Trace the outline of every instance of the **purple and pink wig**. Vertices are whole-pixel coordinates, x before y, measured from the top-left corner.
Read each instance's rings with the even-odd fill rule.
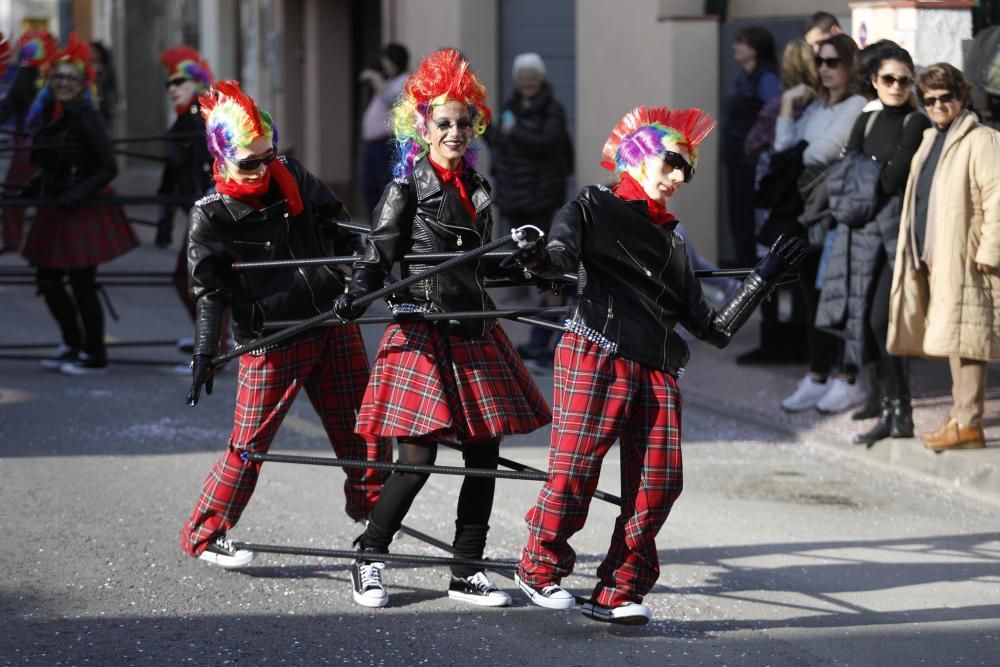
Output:
[[[664,107],[648,108],[644,105],[635,108],[623,117],[612,131],[602,151],[601,166],[615,173],[617,177],[630,168],[639,166],[647,158],[662,157],[666,151],[666,144],[674,144],[687,150],[693,167],[697,161],[698,146],[717,124],[713,119],[700,109],[692,108],[674,110]]]
[[[253,99],[241,90],[239,82],[232,80],[218,82],[199,97],[202,115],[206,123],[206,138],[208,149],[215,159],[217,170],[222,173],[226,172],[227,160],[234,160],[238,149],[247,147],[258,137],[267,136],[276,147],[277,141],[277,133],[270,114],[256,105]]]

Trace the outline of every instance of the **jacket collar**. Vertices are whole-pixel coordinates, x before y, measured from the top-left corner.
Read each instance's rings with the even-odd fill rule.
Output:
[[[418,201],[423,201],[441,191],[442,186],[426,156],[417,160],[414,164],[412,175]],[[478,214],[492,204],[492,198],[481,175],[473,171],[472,174],[471,183],[474,187],[470,196],[473,206]]]
[[[978,126],[978,117],[972,112],[964,109],[955,119],[946,132],[945,143],[942,149],[942,155],[947,151],[950,146],[957,142]],[[931,130],[937,131],[933,126]]]
[[[263,218],[267,218],[272,213],[276,211],[284,211],[286,208],[286,203],[283,198],[279,198],[274,202],[266,206],[261,210],[243,201],[227,195],[219,195],[221,202],[235,223],[252,217],[256,215]]]

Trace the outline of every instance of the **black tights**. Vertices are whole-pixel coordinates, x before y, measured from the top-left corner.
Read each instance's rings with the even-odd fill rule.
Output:
[[[393,535],[399,529],[415,498],[428,479],[429,473],[397,472],[392,473],[384,484],[367,528],[360,541],[362,548],[382,552],[387,551]],[[458,500],[455,537],[453,543],[456,558],[481,559],[484,553],[495,488],[495,478],[465,477]],[[398,438],[398,463],[425,465],[434,465],[438,446],[435,441],[425,438]],[[499,456],[499,439],[466,443],[463,453],[466,468],[497,469]],[[466,577],[476,573],[480,568],[466,567],[451,567],[455,576]]]
[[[90,355],[101,358],[105,357],[104,328],[104,316],[97,294],[96,275],[97,267],[65,270],[59,269],[37,268],[36,279],[39,291],[44,298],[47,306],[60,327],[63,343],[71,348],[81,348]],[[63,284],[64,278],[68,272],[72,299]]]

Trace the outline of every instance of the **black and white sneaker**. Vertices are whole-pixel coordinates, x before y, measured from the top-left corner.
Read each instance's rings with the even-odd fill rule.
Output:
[[[51,355],[41,360],[40,365],[44,368],[52,370],[59,370],[63,364],[73,362],[77,357],[79,353],[79,349],[65,345],[60,345]]]
[[[515,581],[522,591],[527,594],[532,603],[548,609],[564,610],[573,608],[576,603],[576,597],[557,584],[535,587],[521,579],[518,572],[514,574]]]
[[[252,551],[235,548],[230,540],[224,536],[219,536],[200,554],[198,558],[226,569],[232,569],[244,567],[254,560],[256,553]]]
[[[608,607],[592,601],[587,601],[582,606],[581,610],[584,616],[597,621],[615,624],[628,625],[646,625],[652,618],[650,609],[641,603],[628,602],[616,607]]]
[[[386,606],[388,602],[388,595],[381,580],[381,572],[384,567],[384,562],[364,562],[356,559],[352,565],[351,574],[353,589],[353,597],[355,602],[363,606],[376,608]]]
[[[100,357],[83,352],[80,352],[74,360],[62,364],[59,369],[61,373],[74,376],[103,374],[107,373],[107,359],[104,357]]]
[[[483,572],[478,572],[468,577],[460,577],[452,576],[448,592],[448,598],[471,603],[477,605],[495,607],[509,606],[512,601],[510,595],[496,587],[486,576]]]

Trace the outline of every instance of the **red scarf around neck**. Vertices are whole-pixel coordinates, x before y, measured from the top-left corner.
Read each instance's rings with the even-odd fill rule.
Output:
[[[653,222],[660,224],[676,220],[675,216],[668,212],[665,204],[658,200],[654,200],[649,197],[642,186],[629,174],[625,172],[614,192],[619,198],[629,201],[646,201],[649,215]]]
[[[185,114],[190,113],[190,110],[195,101],[196,97],[193,95],[189,101],[185,104],[175,106],[174,108],[177,116],[181,116]]]
[[[237,184],[235,180],[227,180],[220,170],[218,159],[214,162],[213,177],[216,183],[216,190],[220,193],[250,204],[257,202],[269,191],[272,175],[277,183],[288,208],[288,213],[293,217],[299,215],[304,208],[299,189],[294,177],[284,164],[276,158],[266,167],[263,177],[255,183]]]
[[[458,191],[461,203],[474,221],[476,218],[476,212],[462,177],[466,166],[464,160],[458,169],[450,170],[437,164],[428,156],[428,161],[444,187],[449,184],[453,184]]]

